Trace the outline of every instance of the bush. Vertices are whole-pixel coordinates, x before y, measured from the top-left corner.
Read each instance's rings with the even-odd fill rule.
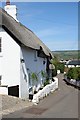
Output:
[[[58,70],[54,69],[52,71],[52,75],[54,78],[57,74],[57,71]]]
[[[80,80],[80,68],[75,68],[77,67],[73,68],[70,68],[66,75],[67,75],[67,78],[70,79]]]
[[[64,73],[64,69],[65,69],[64,63],[60,63],[57,58],[58,57],[53,56],[55,57],[51,60],[51,63],[55,66],[55,70],[53,70],[53,77],[57,75],[57,70],[60,70],[61,73]]]
[[[58,71],[59,69],[61,73],[64,73],[64,69],[65,67],[63,63],[58,63],[57,68]]]

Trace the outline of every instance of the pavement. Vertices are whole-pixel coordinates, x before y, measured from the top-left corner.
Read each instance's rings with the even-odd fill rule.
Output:
[[[78,89],[75,88],[71,86],[68,86],[65,82],[64,80],[63,82],[63,74],[59,74],[57,77],[59,78],[59,89],[52,93],[48,96],[46,97],[42,100],[41,100],[39,104],[35,106],[35,105],[25,108],[24,108],[19,111],[14,112],[7,115],[3,115],[3,118],[78,118],[79,111],[78,110],[78,93],[79,93]]]
[[[34,104],[28,100],[24,100],[17,97],[6,95],[4,95],[0,94],[0,118],[4,115],[10,114],[16,111],[18,111],[31,106]]]

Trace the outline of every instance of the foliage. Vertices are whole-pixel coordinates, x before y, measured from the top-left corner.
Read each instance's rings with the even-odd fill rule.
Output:
[[[45,87],[48,83],[49,84],[49,79],[44,81],[44,85]]]
[[[54,56],[54,57],[51,61],[51,62],[55,67],[56,68],[52,70],[52,75],[53,77],[57,75],[57,66],[59,62],[56,56]]]
[[[36,72],[35,74],[34,71],[31,75],[31,79],[33,80],[33,83],[37,81],[38,81],[38,77]]]
[[[57,68],[58,71],[59,69],[61,73],[64,73],[64,67],[65,69],[64,63],[58,63]]]
[[[75,68],[77,67],[73,68],[70,68],[66,75],[67,75],[67,78],[70,79],[80,80],[80,68]]]
[[[54,78],[57,74],[57,69],[56,68],[52,70],[52,75]]]
[[[54,57],[51,61],[51,62],[55,67],[55,69],[53,71],[53,76],[56,76],[57,74],[57,70],[60,70],[61,73],[64,73],[64,68],[65,68],[64,64],[59,62],[57,57],[55,55]]]
[[[56,56],[54,56],[54,57],[51,61],[51,62],[55,67],[56,69],[58,62],[59,64],[59,62]]]
[[[42,70],[41,69],[41,74],[42,78],[46,78],[46,72]]]

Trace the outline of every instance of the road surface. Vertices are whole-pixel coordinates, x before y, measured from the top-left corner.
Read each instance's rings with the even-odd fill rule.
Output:
[[[63,80],[63,74],[59,74],[57,77],[59,78],[59,89],[57,90],[53,93],[52,93],[48,96],[42,100],[40,102],[37,106],[33,105],[33,106],[22,110],[17,112],[12,113],[6,116],[3,116],[3,118],[78,118],[78,90],[75,88],[71,86],[68,86]]]

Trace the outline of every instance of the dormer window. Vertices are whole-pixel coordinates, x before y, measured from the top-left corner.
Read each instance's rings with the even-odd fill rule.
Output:
[[[2,50],[2,42],[0,37],[0,53]]]

